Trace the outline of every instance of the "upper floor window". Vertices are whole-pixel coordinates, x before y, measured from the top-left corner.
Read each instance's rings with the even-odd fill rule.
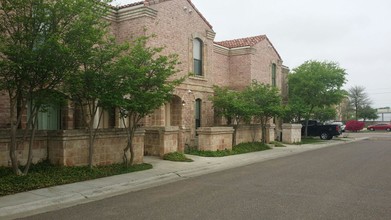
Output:
[[[277,70],[276,64],[273,63],[272,66],[272,86],[276,86],[277,85],[276,82],[276,68]]]
[[[203,64],[202,66],[203,54],[202,52],[203,48],[202,47],[203,43],[199,38],[195,38],[193,41],[193,50],[194,68],[194,72],[196,76],[202,76],[203,74]]]

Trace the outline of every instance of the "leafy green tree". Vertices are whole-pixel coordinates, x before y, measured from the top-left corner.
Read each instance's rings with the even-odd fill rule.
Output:
[[[308,106],[304,103],[300,101],[302,100],[298,100],[292,101],[294,100],[289,100],[287,105],[284,105],[284,113],[283,118],[284,122],[290,123],[291,122],[297,122],[301,120],[304,116],[307,111],[308,113]]]
[[[305,111],[303,116],[306,121],[306,125],[308,125],[308,121],[312,114],[315,108],[322,108],[338,104],[341,102],[345,94],[342,88],[346,80],[345,78],[346,74],[345,70],[336,63],[332,62],[307,61],[295,69],[294,69],[288,77],[289,91],[289,101],[290,105],[294,105],[296,103],[300,103],[300,105],[305,105]],[[304,135],[307,136],[307,128]]]
[[[163,47],[148,47],[147,43],[150,37],[140,37],[133,42],[130,47],[130,52],[121,57],[111,68],[116,78],[116,83],[113,83],[112,92],[117,96],[111,99],[111,104],[120,108],[124,126],[127,130],[128,138],[128,142],[127,146],[124,150],[123,158],[126,165],[133,165],[134,157],[134,147],[132,143],[134,135],[140,120],[160,107],[166,102],[171,99],[174,88],[184,80],[183,78],[171,80],[177,72],[176,67],[178,63],[177,56],[172,54],[167,56],[161,54]],[[128,161],[127,152],[131,153]]]
[[[361,86],[352,86],[348,91],[349,103],[350,107],[354,110],[355,114],[355,120],[358,120],[360,116],[360,111],[371,104],[371,100],[369,98],[367,93],[365,93],[365,87]]]
[[[358,113],[358,117],[364,120],[365,122],[368,118],[368,120],[374,120],[378,118],[379,116],[377,114],[377,110],[367,105],[368,106],[365,106],[361,109],[360,110]]]
[[[91,169],[93,166],[94,142],[102,117],[104,110],[111,110],[110,101],[115,94],[113,94],[112,86],[115,78],[109,67],[115,63],[115,59],[119,57],[121,53],[127,48],[126,44],[122,45],[117,44],[112,38],[106,36],[108,35],[105,27],[101,27],[89,36],[85,35],[74,41],[75,44],[83,45],[80,50],[76,50],[79,57],[78,61],[80,68],[68,75],[64,83],[64,91],[68,94],[70,98],[79,108],[81,112],[83,125],[86,128],[89,135],[89,153],[88,162]],[[98,119],[96,124],[95,121],[96,116]]]
[[[249,121],[251,117],[250,107],[246,100],[243,96],[243,92],[233,90],[223,87],[214,86],[214,96],[211,96],[210,99],[213,103],[214,109],[217,116],[224,116],[227,120],[227,124],[233,126],[234,130],[232,141],[233,146],[237,145],[236,144],[236,137],[238,126],[244,121]]]
[[[28,160],[23,173],[27,174],[32,158],[32,148],[38,113],[42,108],[43,100],[51,102],[47,98],[56,96],[47,96],[48,92],[56,90],[68,74],[80,68],[76,48],[82,49],[85,45],[77,45],[77,38],[84,38],[86,42],[90,36],[95,41],[94,31],[100,31],[102,18],[108,9],[107,1],[101,1],[82,0],[74,1],[60,0],[56,1],[38,0],[0,0],[0,89],[7,92],[10,102],[10,157],[13,171],[18,175],[23,174],[18,166],[18,160],[16,152],[18,145],[25,142],[27,130],[31,128]],[[29,103],[30,114],[22,140],[17,138],[17,132],[22,126],[21,124],[23,113]]]
[[[253,81],[251,85],[247,87],[244,91],[244,98],[248,105],[251,115],[258,119],[261,125],[262,133],[262,143],[266,143],[266,127],[269,121],[275,117],[283,115],[283,107],[281,101],[281,97],[277,88],[272,86],[259,83],[257,81]]]
[[[322,108],[316,108],[313,110],[313,114],[312,118],[315,119],[320,120],[318,121],[324,122],[335,119],[337,114],[336,109],[335,107],[326,106]]]

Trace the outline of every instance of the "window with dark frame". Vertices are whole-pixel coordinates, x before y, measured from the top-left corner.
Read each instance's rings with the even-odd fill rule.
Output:
[[[193,67],[195,76],[201,76],[203,75],[202,60],[203,57],[202,48],[203,50],[202,46],[203,42],[198,38],[195,38],[193,41],[193,51],[194,69]]]
[[[276,80],[276,64],[273,63],[272,66],[272,86],[276,87],[275,86],[277,85]]]

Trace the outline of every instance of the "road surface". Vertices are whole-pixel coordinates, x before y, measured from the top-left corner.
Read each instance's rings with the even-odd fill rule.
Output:
[[[299,154],[267,161],[247,166],[219,172],[140,191],[56,211],[29,217],[24,219],[95,219],[171,219],[318,219],[391,219],[391,140],[366,140],[364,141],[324,148]]]

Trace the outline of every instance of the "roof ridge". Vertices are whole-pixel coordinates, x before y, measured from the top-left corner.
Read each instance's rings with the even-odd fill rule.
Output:
[[[225,47],[229,48],[233,48],[249,46],[253,46],[263,40],[267,39],[266,35],[258,35],[256,36],[248,37],[222,41],[218,42],[213,42],[216,44]]]
[[[113,6],[111,7],[117,10],[129,7],[131,7],[139,5],[145,4],[145,1],[139,1],[137,2],[131,3],[123,5],[115,6]]]
[[[113,6],[113,8],[117,10],[129,7],[131,7],[139,5],[149,6],[155,4],[161,3],[170,0],[162,0],[158,1],[154,0],[145,0],[137,2],[136,2],[120,6]],[[187,1],[204,21],[212,30],[213,28],[213,27],[209,22],[197,8],[192,2],[191,0],[187,0]]]

